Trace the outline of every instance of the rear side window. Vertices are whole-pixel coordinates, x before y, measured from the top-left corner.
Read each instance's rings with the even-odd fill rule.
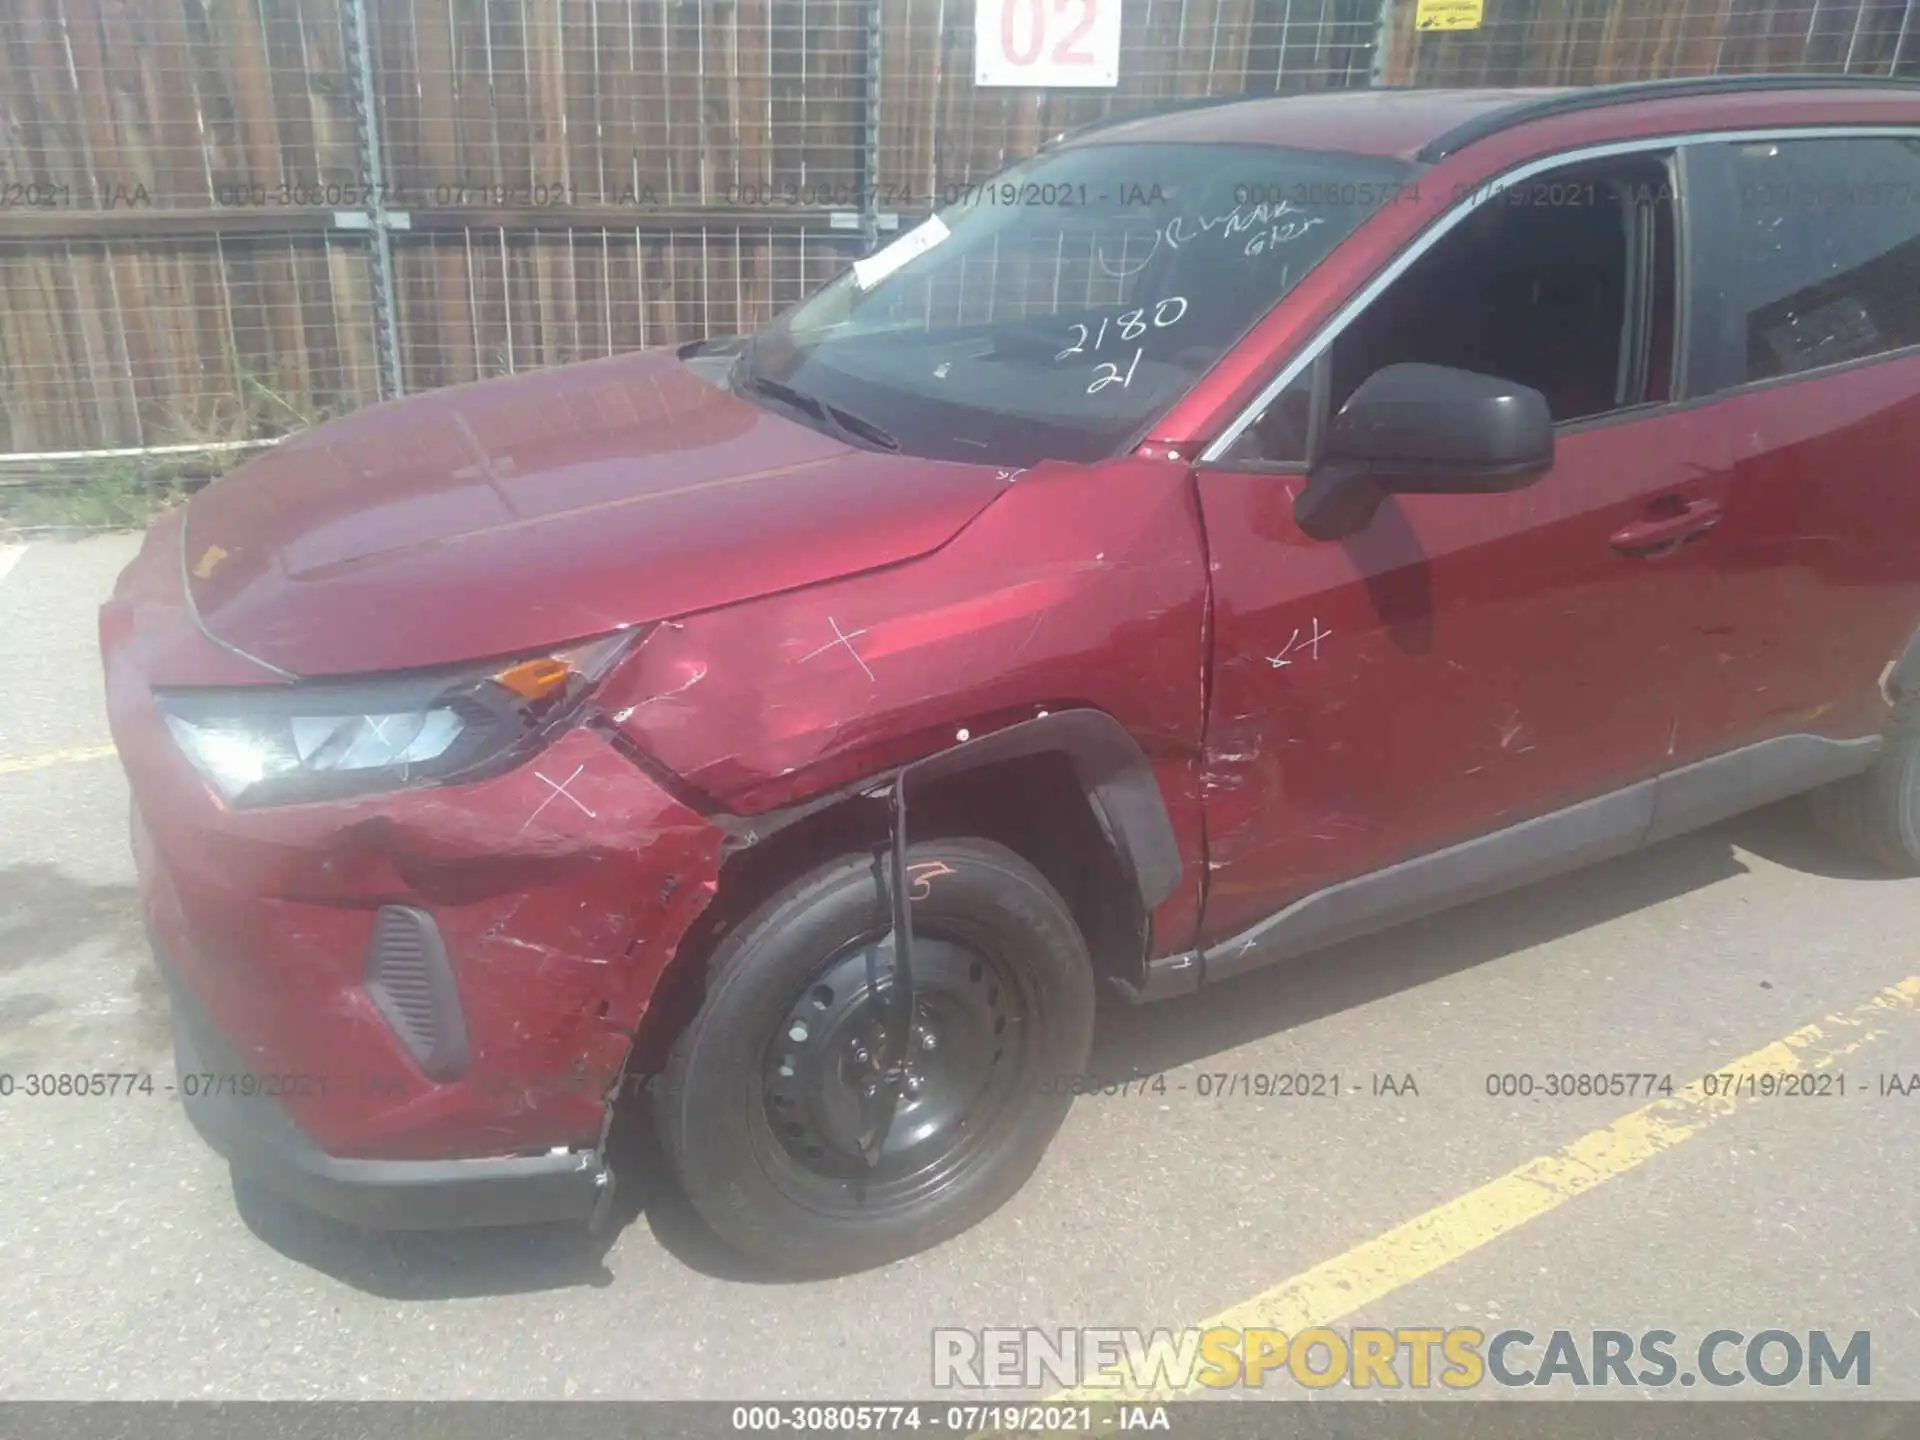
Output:
[[[1717,177],[1725,203],[1712,208],[1716,256],[1704,272],[1718,281],[1721,384],[1762,381],[1886,354],[1920,344],[1920,139],[1863,137],[1752,142],[1719,147],[1725,165]]]

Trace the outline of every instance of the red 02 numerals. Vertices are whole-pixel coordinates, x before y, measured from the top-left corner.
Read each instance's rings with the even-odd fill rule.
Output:
[[[1015,67],[1031,67],[1045,51],[1051,63],[1063,65],[1093,65],[1097,57],[1082,44],[1095,23],[1100,3],[1115,4],[1115,0],[1039,0],[1001,0],[999,35],[1002,58]],[[1049,20],[1057,20],[1068,27],[1063,34]],[[1054,42],[1048,51],[1049,38]]]

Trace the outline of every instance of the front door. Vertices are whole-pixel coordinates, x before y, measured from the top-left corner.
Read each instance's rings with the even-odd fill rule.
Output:
[[[1198,486],[1213,565],[1216,636],[1205,752],[1209,875],[1204,938],[1214,944],[1311,892],[1653,779],[1673,739],[1677,690],[1694,650],[1685,633],[1687,606],[1711,560],[1715,511],[1725,498],[1728,452],[1713,410],[1675,406],[1676,215],[1667,153],[1651,153],[1537,176],[1540,204],[1485,203],[1431,247],[1358,314],[1218,462],[1201,467]],[[1324,417],[1379,367],[1406,361],[1451,365],[1516,381],[1544,392],[1556,421],[1556,465],[1534,485],[1508,494],[1392,496],[1363,530],[1336,542],[1308,539],[1291,516]],[[1649,784],[1543,834],[1543,851],[1590,831],[1602,853],[1631,847],[1652,804]],[[1524,857],[1528,831],[1507,840]]]

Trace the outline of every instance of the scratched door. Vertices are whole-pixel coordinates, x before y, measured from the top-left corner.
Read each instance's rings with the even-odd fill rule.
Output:
[[[1713,406],[1628,415],[1560,430],[1555,467],[1533,487],[1509,494],[1404,496],[1390,499],[1366,529],[1340,542],[1311,541],[1294,526],[1290,505],[1299,477],[1203,469],[1198,484],[1214,567],[1216,640],[1204,783],[1210,862],[1205,938],[1229,936],[1307,891],[1650,777],[1662,769],[1687,668],[1699,658],[1690,636],[1711,540],[1656,559],[1622,554],[1612,537],[1669,498],[1699,496],[1725,484],[1725,433]]]

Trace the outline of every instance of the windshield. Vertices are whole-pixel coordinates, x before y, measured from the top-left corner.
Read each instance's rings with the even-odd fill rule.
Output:
[[[1413,165],[1371,157],[1248,146],[1138,143],[1084,146],[1039,156],[968,189],[932,218],[860,262],[754,337],[735,372],[736,386],[847,433],[926,457],[1023,467],[1048,459],[1089,462],[1121,451],[1364,219],[1412,180]]]

